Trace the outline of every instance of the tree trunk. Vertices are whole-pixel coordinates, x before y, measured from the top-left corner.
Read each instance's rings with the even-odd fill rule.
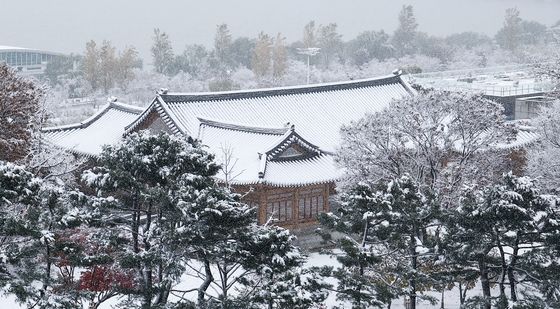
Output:
[[[273,309],[274,305],[274,301],[272,295],[270,295],[268,303],[268,309]],[[274,275],[272,273],[270,276],[271,283],[273,280]]]
[[[226,309],[227,308],[228,290],[228,286],[227,288],[228,282],[228,266],[226,262],[223,267],[220,271],[222,272],[222,280],[221,284],[222,288],[222,309]]]
[[[132,232],[133,246],[133,250],[135,253],[139,253],[139,236],[140,212],[140,207],[137,196],[140,194],[136,193],[138,195],[132,198],[132,209],[134,210],[132,214]]]
[[[142,308],[148,309],[151,308],[152,301],[153,297],[153,281],[152,276],[153,274],[151,262],[147,264],[144,260],[143,264],[144,284],[143,299],[143,303]],[[149,232],[151,228],[151,211],[152,207],[151,203],[150,203],[146,212],[146,223],[144,231],[144,234]],[[145,234],[143,238],[144,251],[148,253],[151,249],[151,244],[149,240]]]
[[[488,275],[488,271],[485,259],[484,257],[480,257],[478,261],[480,275],[483,295],[485,302],[483,309],[491,309],[491,296],[490,283]]]
[[[411,257],[410,264],[411,264],[411,268],[415,271],[417,270],[417,264],[416,245],[416,241],[415,237],[412,233],[410,236],[411,237],[409,245],[409,253]],[[410,300],[410,304],[409,309],[416,309],[416,281],[414,277],[410,279],[409,278]]]
[[[461,281],[459,281],[459,290],[460,304],[463,305],[466,299],[466,295],[468,288],[467,290],[467,286],[464,287],[464,289]]]
[[[501,271],[499,285],[500,294],[500,298],[504,299],[506,298],[505,293],[505,281],[507,273],[507,263],[505,258],[505,254],[503,248],[500,244],[498,244],[498,248],[500,253],[501,261]]]
[[[209,261],[205,259],[204,262],[205,273],[206,277],[205,280],[199,288],[198,291],[198,306],[201,308],[205,301],[205,295],[207,290],[214,279],[211,270]]]
[[[516,290],[516,280],[514,272],[514,268],[516,265],[518,257],[519,249],[519,238],[517,237],[514,244],[513,249],[512,257],[509,265],[507,271],[509,284],[510,286],[510,291],[511,299],[514,303],[518,300]]]

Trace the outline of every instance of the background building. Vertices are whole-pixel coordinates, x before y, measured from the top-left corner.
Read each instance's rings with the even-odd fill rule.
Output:
[[[28,74],[32,75],[43,74],[45,71],[48,63],[54,61],[58,58],[64,57],[64,54],[25,48],[5,46],[0,46],[0,63],[5,63],[9,66],[14,68],[24,74]]]

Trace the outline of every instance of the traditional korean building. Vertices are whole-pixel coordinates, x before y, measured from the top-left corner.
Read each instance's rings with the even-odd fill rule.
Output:
[[[397,74],[386,77],[348,82],[271,89],[190,94],[161,91],[146,110],[126,128],[127,132],[148,129],[195,137],[202,141],[224,167],[219,179],[226,181],[241,193],[249,192],[245,198],[248,203],[258,207],[258,222],[263,223],[272,218],[279,224],[295,229],[314,224],[318,214],[330,210],[329,198],[334,194],[334,184],[341,174],[334,161],[333,154],[339,144],[340,127],[369,113],[383,110],[393,100],[416,94],[414,90]]]
[[[47,142],[76,154],[94,157],[100,154],[103,145],[116,143],[126,134],[140,130],[161,131],[199,139],[224,167],[218,178],[245,195],[245,201],[258,208],[258,222],[263,223],[272,218],[279,224],[292,228],[304,227],[315,223],[318,214],[330,210],[330,198],[334,193],[334,184],[342,172],[335,164],[333,154],[339,143],[339,131],[341,126],[362,117],[366,114],[383,110],[393,100],[416,94],[414,90],[397,74],[384,77],[337,83],[267,89],[210,93],[174,93],[161,90],[148,107],[141,109],[115,102],[110,103],[93,116],[78,124],[43,129],[44,138]]]
[[[294,229],[304,228],[315,224],[318,213],[330,211],[335,190],[335,182],[343,173],[335,163],[333,154],[340,143],[339,131],[342,126],[360,118],[366,114],[381,111],[393,101],[416,93],[398,73],[385,77],[337,83],[268,89],[206,93],[174,93],[164,90],[160,91],[148,107],[143,110],[117,103],[111,103],[91,118],[79,124],[45,129],[45,139],[58,147],[64,148],[78,154],[93,156],[100,154],[102,145],[115,143],[125,134],[141,130],[162,131],[186,137],[190,136],[201,141],[223,166],[219,180],[230,185],[239,193],[243,193],[246,202],[258,208],[258,222],[263,223],[272,218],[277,224]],[[501,147],[521,147],[525,140],[510,144]],[[526,142],[533,140],[530,133],[526,138]]]

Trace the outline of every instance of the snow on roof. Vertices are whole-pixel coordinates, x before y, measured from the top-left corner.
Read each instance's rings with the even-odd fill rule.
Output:
[[[215,154],[218,162],[224,166],[218,177],[223,180],[228,180],[231,184],[246,185],[261,183],[273,186],[298,186],[310,184],[333,182],[342,175],[336,167],[332,156],[317,149],[309,155],[305,154],[291,158],[281,158],[276,155],[278,151],[284,151],[292,145],[307,142],[295,132],[293,127],[281,129],[259,128],[215,122],[202,122],[198,135],[202,143],[207,146],[209,151]],[[225,164],[229,161],[229,166]]]
[[[36,49],[28,48],[21,47],[7,46],[0,45],[0,52],[10,51],[27,52],[41,53],[44,54],[56,55],[60,56],[64,54],[58,52],[54,52]]]
[[[406,82],[402,80],[399,74],[386,77],[348,82],[257,90],[194,94],[174,93],[161,93],[139,119],[126,128],[128,132],[134,130],[152,110],[163,111],[163,119],[171,128],[173,132],[196,136],[200,122],[198,118],[210,118],[229,123],[242,123],[247,126],[262,127],[276,126],[281,127],[288,123],[295,125],[299,133],[315,145],[326,151],[334,151],[339,143],[339,130],[342,125],[361,118],[365,114],[383,110],[392,101],[415,93]]]
[[[0,45],[0,51],[5,50],[29,50],[26,48],[18,47],[8,46],[4,46]]]
[[[197,137],[213,152],[220,163],[226,162],[224,153],[230,153],[232,169],[227,178],[231,183],[242,184],[264,183],[276,186],[297,186],[318,183],[332,182],[341,176],[341,172],[337,167],[331,154],[338,146],[341,126],[362,117],[367,113],[382,111],[393,101],[416,93],[401,77],[400,72],[392,75],[373,79],[279,88],[209,93],[171,93],[163,89],[146,110],[126,128],[126,132],[134,131],[152,113],[157,113],[173,133]],[[222,171],[220,178],[226,178]]]
[[[517,125],[517,130],[518,128],[517,134],[514,140],[508,143],[497,144],[497,148],[502,149],[519,149],[528,146],[532,144],[540,139],[540,135],[532,128],[527,126]]]
[[[143,108],[138,107],[115,102],[111,102],[103,107],[95,114],[86,120],[76,124],[45,128],[42,129],[43,139],[54,146],[79,154],[89,156],[96,156],[100,154],[103,145],[116,143],[121,139],[124,132],[124,127],[133,121],[143,110]]]

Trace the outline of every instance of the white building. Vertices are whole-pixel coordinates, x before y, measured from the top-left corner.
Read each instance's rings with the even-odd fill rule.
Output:
[[[44,73],[48,63],[54,60],[58,57],[64,57],[63,54],[39,50],[18,47],[4,46],[0,46],[0,63],[4,63],[11,67],[12,67],[24,74],[35,75]]]

